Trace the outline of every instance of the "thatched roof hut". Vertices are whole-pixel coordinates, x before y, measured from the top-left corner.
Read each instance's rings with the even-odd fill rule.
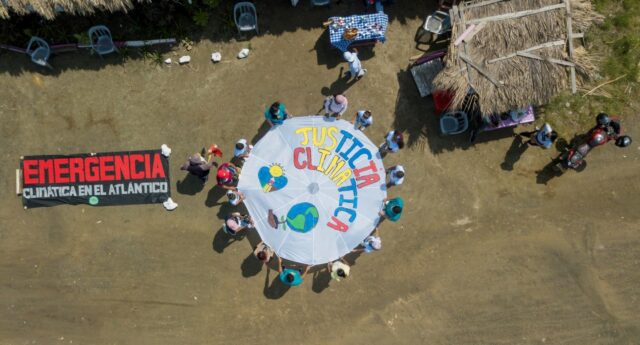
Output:
[[[603,18],[592,10],[590,0],[471,0],[454,7],[451,11],[452,27],[451,43],[445,60],[447,67],[434,79],[434,87],[456,93],[450,108],[461,108],[468,90],[472,88],[478,96],[479,111],[485,115],[504,112],[529,105],[544,105],[561,91],[571,88],[575,94],[577,85],[594,72],[595,67],[582,47],[577,47],[577,38],[581,38],[592,23]]]
[[[93,0],[89,1],[85,0],[0,0],[0,18],[8,18],[11,12],[20,15],[22,15],[34,12],[47,19],[53,19],[58,13],[63,12],[83,15],[90,14],[98,10],[106,10],[111,12],[132,9],[134,1],[141,2],[145,0]]]

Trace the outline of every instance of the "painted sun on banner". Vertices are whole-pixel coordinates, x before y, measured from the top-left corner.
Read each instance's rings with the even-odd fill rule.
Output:
[[[319,116],[293,118],[269,131],[255,146],[243,168],[240,178],[239,189],[245,194],[247,207],[263,240],[284,258],[306,264],[316,264],[328,262],[348,253],[362,241],[373,229],[379,218],[378,214],[382,200],[386,197],[384,168],[377,148],[362,132],[357,130],[348,122],[341,120],[331,121]]]

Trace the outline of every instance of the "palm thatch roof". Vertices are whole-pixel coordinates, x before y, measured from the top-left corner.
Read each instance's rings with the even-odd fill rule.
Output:
[[[9,18],[11,12],[19,15],[23,15],[35,12],[36,13],[47,19],[53,19],[58,13],[63,12],[82,15],[93,14],[96,10],[119,11],[127,11],[133,7],[134,2],[141,2],[146,0],[51,0],[0,0],[0,18]]]
[[[485,115],[500,113],[530,105],[546,104],[561,91],[571,88],[575,92],[577,83],[582,82],[595,72],[594,64],[576,39],[581,37],[593,22],[600,21],[603,17],[593,11],[590,0],[471,0],[454,7],[450,12],[452,21],[452,36],[446,60],[446,68],[434,79],[434,87],[456,93],[450,108],[461,108],[470,87],[478,94],[479,111]],[[465,39],[455,44],[466,30]]]

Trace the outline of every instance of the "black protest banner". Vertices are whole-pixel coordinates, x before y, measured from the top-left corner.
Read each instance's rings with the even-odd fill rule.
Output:
[[[57,155],[25,156],[21,159],[22,179],[22,204],[27,208],[50,206],[61,204],[89,204],[94,206],[136,204],[159,203],[166,201],[170,196],[169,163],[168,158],[162,155],[160,150],[135,151],[89,154]]]

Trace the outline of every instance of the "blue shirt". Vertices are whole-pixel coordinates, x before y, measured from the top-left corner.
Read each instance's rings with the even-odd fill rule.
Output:
[[[535,140],[539,143],[538,144],[546,149],[548,149],[552,146],[552,142],[550,136],[552,130],[549,124],[545,124],[542,129],[539,130],[536,134]]]
[[[264,114],[265,118],[270,121],[275,125],[279,125],[283,123],[286,118],[285,108],[284,104],[280,103],[278,111],[275,118],[272,117],[271,110],[270,112],[271,107],[267,108]]]
[[[394,213],[393,210],[394,206],[399,206],[402,208],[404,207],[402,198],[398,197],[388,201],[384,208],[384,211],[385,215],[389,220],[394,222],[398,220],[401,216],[402,211],[399,213]]]
[[[300,285],[303,281],[302,276],[301,278],[300,272],[294,269],[289,269],[287,268],[282,271],[279,276],[281,282],[289,286],[295,286]],[[293,274],[294,278],[292,282],[288,282],[285,277],[289,274]]]

